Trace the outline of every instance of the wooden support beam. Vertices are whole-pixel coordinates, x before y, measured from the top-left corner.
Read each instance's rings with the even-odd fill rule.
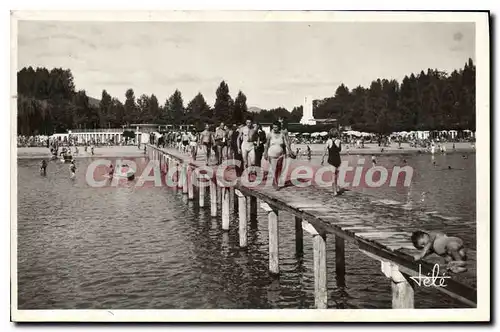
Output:
[[[217,188],[216,181],[212,179],[211,178],[210,185],[210,197],[211,211],[211,215],[212,217],[216,217],[217,215]]]
[[[279,274],[279,243],[278,220],[278,211],[273,209],[266,203],[262,203],[261,206],[268,214],[268,220],[269,242],[269,269],[270,273],[275,274]]]
[[[222,196],[222,228],[225,232],[229,230],[229,224],[230,210],[229,212],[230,204],[230,191],[228,187],[223,187],[221,188]]]
[[[337,285],[339,287],[345,287],[345,240],[339,236],[335,236],[335,269]]]
[[[239,239],[240,247],[244,248],[245,247],[247,246],[247,213],[246,196],[242,194],[239,190],[235,190],[235,195],[236,193],[238,203],[239,223]]]
[[[303,253],[303,235],[302,222],[302,218],[295,216],[295,232],[296,250],[296,254],[298,255],[302,255]]]

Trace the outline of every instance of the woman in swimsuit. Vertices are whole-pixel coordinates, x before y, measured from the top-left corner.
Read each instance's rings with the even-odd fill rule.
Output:
[[[279,189],[278,180],[281,174],[283,166],[283,161],[285,156],[286,150],[286,143],[285,136],[282,131],[280,122],[273,123],[271,132],[268,134],[265,147],[264,156],[265,160],[268,160],[270,164],[270,171],[274,169],[273,180],[273,187],[277,190]]]
[[[324,153],[322,157],[321,165],[323,165],[325,156],[328,155],[328,163],[335,168],[334,173],[333,185],[332,185],[335,196],[339,195],[340,191],[337,183],[338,179],[338,168],[340,167],[341,163],[340,153],[341,149],[341,142],[338,138],[338,134],[336,130],[332,129],[329,133],[329,137],[326,143]]]

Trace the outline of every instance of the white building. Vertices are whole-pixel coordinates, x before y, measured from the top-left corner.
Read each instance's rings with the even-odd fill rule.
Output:
[[[93,141],[105,142],[109,140],[114,140],[114,142],[121,142],[123,138],[123,128],[109,128],[107,129],[75,129],[69,130],[67,135],[70,135],[72,139],[76,139],[77,143],[83,143]],[[55,135],[61,135],[60,133]]]

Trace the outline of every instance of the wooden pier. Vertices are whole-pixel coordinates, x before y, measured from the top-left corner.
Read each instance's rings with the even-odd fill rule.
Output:
[[[347,190],[343,195],[335,197],[327,189],[310,186],[305,188],[285,187],[277,191],[271,187],[260,186],[248,187],[238,183],[230,187],[219,175],[207,180],[206,185],[209,189],[210,205],[211,217],[217,217],[218,196],[220,197],[222,229],[226,231],[230,228],[230,212],[231,200],[238,209],[239,246],[243,248],[248,245],[247,230],[249,220],[253,220],[257,213],[257,199],[262,209],[267,213],[269,229],[269,273],[279,275],[279,236],[278,227],[280,211],[285,211],[293,215],[295,220],[289,220],[290,227],[295,227],[296,253],[302,253],[304,231],[312,237],[313,245],[315,304],[316,308],[323,309],[327,308],[328,291],[327,282],[327,259],[326,250],[327,240],[334,240],[335,252],[335,272],[338,286],[345,286],[345,240],[356,244],[360,253],[380,262],[380,273],[386,276],[392,287],[392,308],[414,308],[414,294],[419,288],[414,279],[419,276],[431,276],[435,264],[441,264],[441,276],[444,270],[442,258],[435,255],[428,256],[423,261],[415,262],[413,258],[417,252],[410,240],[411,232],[415,230],[404,227],[400,221],[409,212],[399,207],[392,208],[373,203],[364,195]],[[163,149],[148,144],[147,155],[150,159],[159,161],[163,171],[179,170],[178,185],[190,200],[194,200],[196,191],[194,185],[198,178],[198,171],[205,166],[204,155],[194,163],[189,156],[171,148]],[[447,272],[446,287],[439,287],[439,281],[434,289],[448,295],[471,307],[477,307],[476,274],[476,252],[468,249],[468,272],[457,275]],[[205,207],[204,197],[207,187],[199,188],[198,193],[199,207]],[[366,214],[366,205],[370,203],[370,215]]]

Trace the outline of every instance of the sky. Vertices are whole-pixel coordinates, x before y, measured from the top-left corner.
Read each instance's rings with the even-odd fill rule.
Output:
[[[278,107],[291,108],[302,105],[305,95],[318,99],[333,96],[337,87],[342,83],[352,89],[359,85],[368,87],[373,80],[381,78],[402,80],[404,76],[431,68],[450,72],[463,67],[468,58],[475,60],[475,23],[360,22],[87,22],[54,21],[18,21],[18,70],[26,66],[71,69],[77,90],[85,90],[89,96],[100,99],[103,89],[124,102],[126,89],[132,88],[137,96],[155,94],[162,105],[177,88],[181,91],[185,105],[200,91],[209,104],[213,105],[217,88],[223,79],[228,84],[231,95],[234,99],[240,89],[247,97],[247,105],[268,109]]]

